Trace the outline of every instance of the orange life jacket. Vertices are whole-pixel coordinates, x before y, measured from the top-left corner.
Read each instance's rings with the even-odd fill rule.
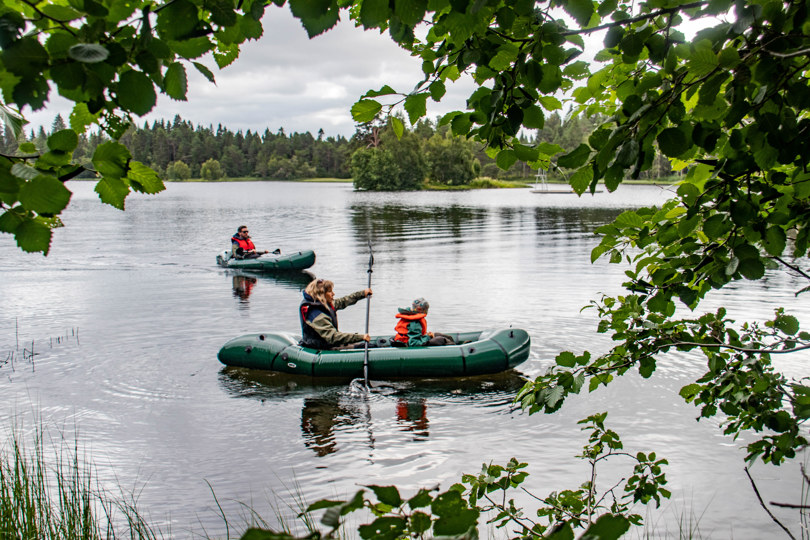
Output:
[[[244,239],[237,235],[232,236],[232,243],[237,243],[239,247],[246,251],[254,250],[255,246],[252,241],[253,240],[248,239]]]
[[[400,342],[407,344],[409,340],[408,333],[408,325],[410,322],[417,321],[420,323],[422,330],[422,336],[427,334],[426,313],[414,313],[410,314],[404,313],[399,313],[395,315],[399,319],[395,327],[396,335],[393,339]]]

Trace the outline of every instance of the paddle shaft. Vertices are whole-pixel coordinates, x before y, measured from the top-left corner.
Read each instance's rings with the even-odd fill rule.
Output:
[[[368,367],[369,363],[369,342],[365,341],[364,365],[363,366],[365,387],[368,388],[369,386]],[[369,241],[369,248],[370,252],[368,270],[368,289],[371,289],[371,284],[373,261],[373,250]],[[367,304],[365,326],[365,334],[369,334],[370,306],[370,296],[366,296]]]

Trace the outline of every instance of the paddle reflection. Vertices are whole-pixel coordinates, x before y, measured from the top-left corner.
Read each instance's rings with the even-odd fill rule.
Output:
[[[304,377],[242,368],[227,367],[222,369],[219,379],[223,388],[234,397],[257,399],[263,402],[302,399],[301,426],[303,444],[320,457],[339,452],[342,434],[364,432],[361,443],[373,450],[375,441],[372,425],[390,424],[388,428],[408,435],[410,440],[424,440],[430,437],[430,414],[437,414],[449,403],[466,402],[475,407],[489,407],[510,408],[513,398],[526,381],[522,375],[514,371],[493,375],[455,379],[425,380],[372,381],[372,388],[369,392],[356,390],[363,386],[351,385],[347,380]]]

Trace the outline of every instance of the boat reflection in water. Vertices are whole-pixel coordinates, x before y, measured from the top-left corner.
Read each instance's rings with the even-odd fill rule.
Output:
[[[252,272],[248,270],[234,269],[227,269],[224,274],[232,276],[232,287],[234,297],[239,299],[240,304],[248,304],[250,295],[259,281],[268,282],[286,288],[296,290],[302,290],[316,277],[313,273],[306,270],[300,271],[280,271],[275,273],[261,272]]]
[[[364,391],[362,382],[331,378],[315,378],[275,372],[225,366],[220,373],[219,380],[222,387],[234,397],[256,399],[265,402],[282,402],[302,398],[301,429],[304,445],[322,457],[339,451],[336,433],[359,429],[368,431],[367,446],[374,449],[374,436],[371,428],[373,414],[375,429],[409,433],[412,439],[428,439],[430,435],[429,411],[434,408],[469,403],[471,407],[496,407],[509,409],[516,394],[527,380],[514,370],[492,375],[450,379],[407,379],[392,381],[371,381],[371,391]]]

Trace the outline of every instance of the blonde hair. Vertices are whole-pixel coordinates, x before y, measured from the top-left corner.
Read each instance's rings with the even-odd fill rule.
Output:
[[[317,279],[310,282],[305,289],[305,292],[317,301],[325,305],[330,304],[326,298],[326,293],[331,292],[333,289],[334,285],[332,281],[321,279]]]

